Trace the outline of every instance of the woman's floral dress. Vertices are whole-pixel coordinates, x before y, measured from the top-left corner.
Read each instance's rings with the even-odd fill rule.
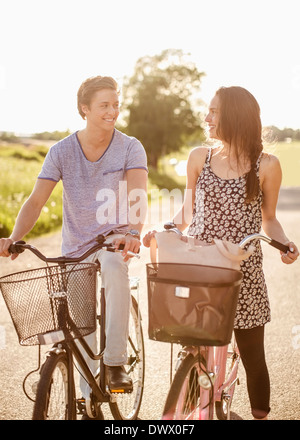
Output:
[[[197,180],[192,222],[187,233],[209,243],[215,238],[227,240],[238,244],[245,236],[261,232],[262,218],[262,194],[261,189],[255,200],[248,204],[245,203],[246,189],[246,175],[233,179],[223,179],[214,174],[210,166],[212,152],[210,148],[203,169]],[[261,326],[270,321],[270,307],[262,264],[263,259],[260,241],[255,241],[255,251],[248,259],[242,262],[241,268],[243,275],[243,279],[239,296],[234,325],[236,329],[249,329],[254,327]],[[257,163],[257,176],[259,170],[260,158]]]

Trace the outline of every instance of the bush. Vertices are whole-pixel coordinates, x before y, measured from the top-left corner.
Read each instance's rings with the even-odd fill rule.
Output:
[[[33,160],[39,162],[40,162],[42,158],[40,154],[38,152],[31,150],[27,149],[27,148],[17,144],[18,145],[5,146],[1,146],[0,149],[0,156],[4,158],[10,158],[22,159],[27,161],[31,161]]]
[[[6,237],[11,234],[16,218],[21,207],[30,194],[40,171],[43,159],[42,155],[46,151],[39,147],[35,150],[28,151],[26,147],[17,146],[11,147],[0,147],[0,185],[1,189],[0,198],[0,237]],[[55,188],[51,196],[43,210],[35,226],[27,236],[30,237],[41,235],[59,228],[62,223],[62,185],[60,182]]]
[[[49,149],[43,145],[26,147],[19,144],[9,145],[11,146],[0,146],[0,185],[1,189],[0,198],[0,237],[8,237],[12,232],[16,218],[21,207],[28,197],[32,190],[42,165],[43,159]],[[62,224],[62,184],[61,182],[56,185],[50,198],[43,209],[39,218],[35,226],[26,238],[31,237],[35,237],[59,229]],[[149,181],[148,188],[150,197],[151,189],[155,188],[171,190],[177,188],[184,191],[184,185],[172,171],[166,171],[165,167],[160,167],[159,171],[149,167]]]
[[[149,179],[152,185],[155,186],[160,189],[164,189],[164,188],[170,191],[175,188],[178,188],[183,191],[185,187],[185,185],[181,184],[175,179],[171,177],[171,176],[161,172],[152,167],[149,167]]]

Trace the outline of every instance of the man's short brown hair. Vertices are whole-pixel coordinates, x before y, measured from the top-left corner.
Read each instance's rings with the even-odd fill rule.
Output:
[[[96,76],[87,79],[82,83],[78,91],[77,96],[77,106],[79,113],[84,120],[86,116],[82,110],[82,105],[86,105],[89,106],[91,102],[93,96],[97,91],[105,89],[112,89],[118,92],[118,86],[116,82],[112,77],[100,76]]]

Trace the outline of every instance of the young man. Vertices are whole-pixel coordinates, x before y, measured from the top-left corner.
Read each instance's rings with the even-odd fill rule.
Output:
[[[116,82],[110,77],[97,76],[87,79],[80,87],[78,93],[78,109],[80,114],[86,121],[86,127],[82,130],[72,134],[50,148],[32,193],[21,209],[11,236],[0,240],[0,256],[9,256],[8,249],[12,242],[22,239],[33,227],[39,217],[41,211],[58,181],[62,179],[64,191],[63,200],[62,253],[69,256],[81,255],[91,246],[96,236],[102,234],[106,236],[118,246],[124,244],[123,254],[100,251],[92,257],[101,262],[102,280],[106,294],[106,348],[103,361],[107,366],[110,389],[122,388],[131,392],[132,384],[123,367],[127,360],[126,350],[128,335],[128,326],[130,311],[130,292],[128,274],[128,251],[138,252],[141,244],[140,237],[147,206],[147,162],[144,148],[138,140],[128,136],[115,129],[115,124],[119,114],[119,95]],[[89,335],[90,344],[95,351],[95,336]],[[140,209],[136,210],[137,203]]]

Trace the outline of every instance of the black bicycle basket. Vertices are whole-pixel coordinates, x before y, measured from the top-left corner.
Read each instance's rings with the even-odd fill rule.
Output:
[[[97,265],[93,263],[81,263],[77,264],[69,264],[62,266],[47,266],[42,268],[15,273],[0,278],[1,291],[16,330],[21,345],[28,345],[47,344],[76,338],[90,334],[96,329],[96,289]]]
[[[160,263],[156,264],[147,264],[148,305],[149,316],[148,333],[151,340],[177,343],[183,345],[194,345],[217,346],[227,345],[231,339],[237,303],[242,277],[241,271],[224,268],[187,264]]]

